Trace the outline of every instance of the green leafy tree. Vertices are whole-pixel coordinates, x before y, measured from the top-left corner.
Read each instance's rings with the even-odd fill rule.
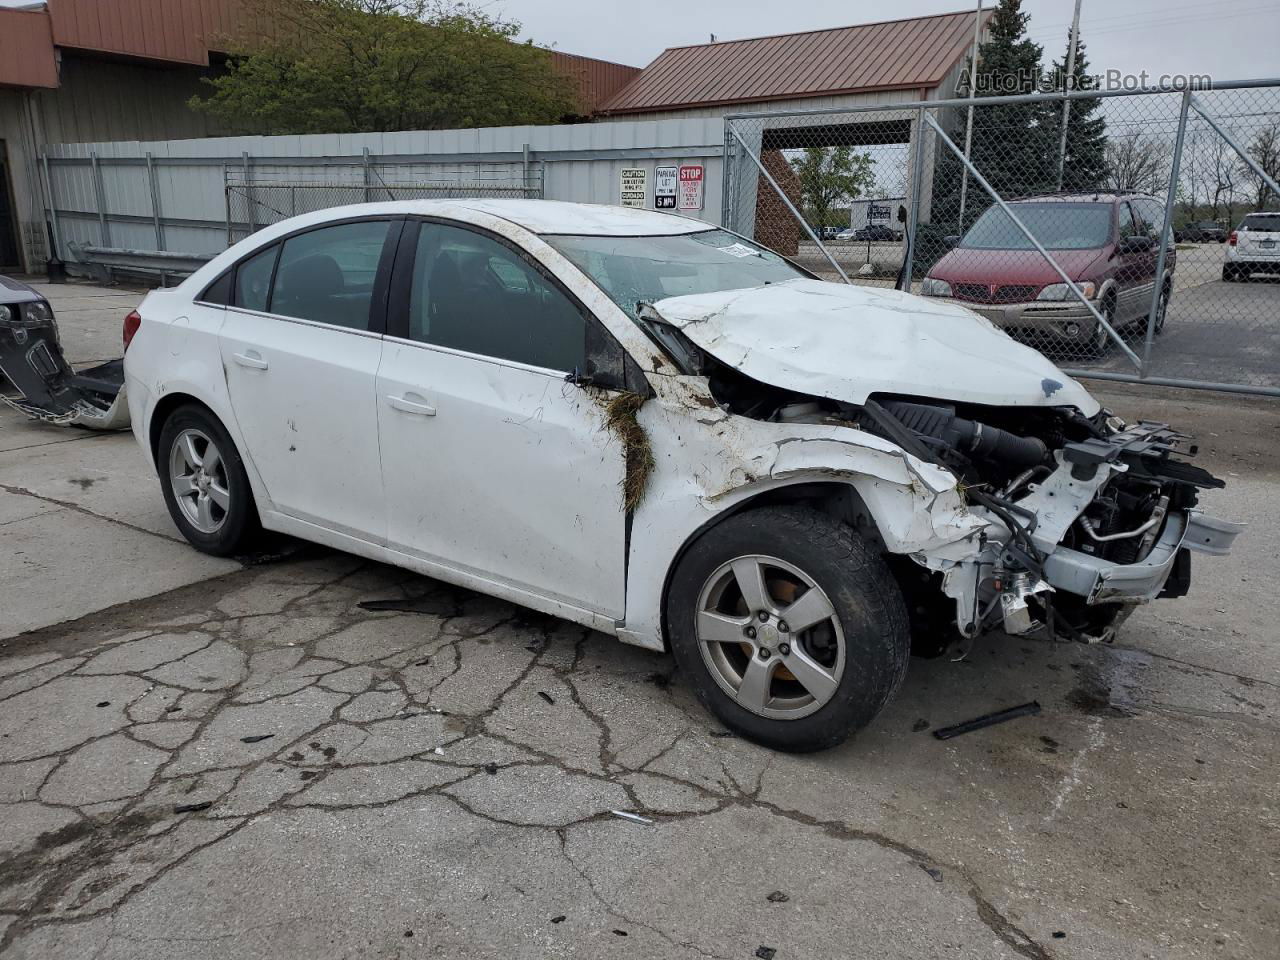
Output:
[[[486,14],[481,7],[447,5],[439,0],[244,0],[240,34],[225,72],[208,80],[209,94],[192,98],[191,106],[215,116],[230,129],[267,134],[432,129],[549,122],[580,112],[571,82],[554,70],[548,50],[514,40],[520,24]]]
[[[1107,176],[1107,144],[1106,119],[1100,113],[1102,102],[1096,98],[1070,100],[1065,159],[1063,166],[1063,189],[1085,191],[1103,187]],[[1083,42],[1078,42],[1075,63],[1069,87],[1072,91],[1089,89],[1088,63]],[[1068,86],[1066,64],[1068,60],[1070,37],[1062,61],[1055,61],[1051,67],[1051,81],[1054,91],[1061,91]],[[1061,141],[1062,108],[1060,103],[1049,105],[1054,121],[1053,127],[1055,143],[1053,155],[1056,161]]]
[[[840,213],[836,208],[857,198],[874,183],[874,171],[872,157],[866,153],[855,153],[849,146],[831,148],[809,147],[804,149],[803,154],[790,160],[799,184],[804,209],[811,219],[813,226],[821,228],[839,225]],[[847,224],[848,220],[846,211],[843,222]]]

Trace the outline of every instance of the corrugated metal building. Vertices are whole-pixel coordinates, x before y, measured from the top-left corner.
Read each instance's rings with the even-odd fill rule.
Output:
[[[0,268],[37,269],[43,262],[47,245],[39,155],[47,145],[72,142],[186,139],[224,134],[210,118],[189,109],[186,102],[201,89],[200,79],[215,70],[218,57],[243,25],[238,22],[245,8],[239,0],[0,0]],[[586,114],[638,74],[638,68],[552,51],[552,63],[575,82]]]

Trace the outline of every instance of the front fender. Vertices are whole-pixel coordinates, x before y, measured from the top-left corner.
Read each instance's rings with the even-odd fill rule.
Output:
[[[711,400],[704,381],[693,378],[654,378],[657,396],[641,408],[638,419],[650,438],[655,463],[644,497],[633,516],[629,545],[626,617],[617,631],[624,640],[655,649],[662,649],[661,609],[668,575],[688,544],[721,517],[764,495],[790,486],[816,483],[846,483],[856,492],[889,551],[908,555],[975,538],[990,522],[967,510],[952,473],[917,459],[890,442],[848,424],[772,423],[727,413]]]

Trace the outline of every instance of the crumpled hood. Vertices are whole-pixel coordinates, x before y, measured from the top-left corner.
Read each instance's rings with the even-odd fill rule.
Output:
[[[705,351],[758,381],[789,390],[861,405],[872,394],[889,393],[998,406],[1073,406],[1089,417],[1101,408],[1087,391],[1038,352],[1015,341],[984,318],[962,307],[889,289],[801,279],[761,287],[667,298],[653,304],[654,311]]]

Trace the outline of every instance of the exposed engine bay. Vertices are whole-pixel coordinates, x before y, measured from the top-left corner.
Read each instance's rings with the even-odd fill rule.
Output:
[[[1189,438],[1160,423],[1127,424],[1103,409],[1089,418],[1071,406],[1003,406],[944,402],[929,397],[873,394],[860,404],[806,395],[760,383],[669,330],[663,339],[678,338],[684,359],[707,377],[713,396],[730,412],[764,421],[842,425],[873,433],[916,457],[951,471],[970,510],[992,521],[977,545],[959,544],[941,554],[888,557],[906,593],[916,627],[961,644],[990,629],[1088,642],[1107,642],[1135,606],[1153,599],[1184,596],[1189,587],[1191,551],[1225,555],[1241,527],[1203,516],[1196,508],[1200,489],[1222,488],[1224,482],[1180,456],[1197,453]]]

